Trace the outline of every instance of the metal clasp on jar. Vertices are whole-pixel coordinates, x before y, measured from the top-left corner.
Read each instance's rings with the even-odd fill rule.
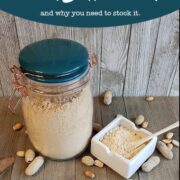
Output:
[[[89,64],[91,68],[95,67],[96,66],[98,62],[97,57],[95,53],[92,53],[90,56],[89,60]]]
[[[13,84],[15,88],[12,95],[10,96],[8,106],[9,110],[13,113],[15,113],[15,111],[18,105],[21,101],[23,97],[23,96],[27,96],[28,95],[27,86],[27,82],[25,80],[25,76],[19,67],[18,67],[14,65],[11,69],[10,69],[13,74],[14,78],[12,82],[12,84]],[[20,97],[17,97],[17,98],[15,101],[16,93],[19,92]],[[15,103],[12,102],[16,101],[15,102]]]

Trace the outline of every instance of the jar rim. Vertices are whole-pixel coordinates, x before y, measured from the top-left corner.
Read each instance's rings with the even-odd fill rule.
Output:
[[[50,76],[44,75],[39,75],[30,73],[22,69],[24,68],[20,67],[22,72],[24,73],[27,78],[35,82],[45,84],[51,84],[49,85],[58,84],[65,84],[63,85],[67,84],[71,84],[77,81],[88,74],[89,72],[89,65],[88,67],[84,67],[84,71],[83,69],[80,69],[79,73],[78,70],[70,73],[59,75]],[[84,72],[82,73],[83,70]]]
[[[88,78],[89,72],[88,70],[83,76],[73,81],[68,82],[64,83],[46,83],[38,82],[28,78],[28,77],[26,78],[27,82],[27,89],[28,89],[32,92],[44,95],[53,95],[64,94],[68,94],[72,93],[76,91],[79,92],[89,81],[89,76]]]

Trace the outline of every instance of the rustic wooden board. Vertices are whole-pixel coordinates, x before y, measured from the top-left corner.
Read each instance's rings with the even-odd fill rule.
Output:
[[[178,11],[166,16],[154,20],[136,24],[129,26],[106,28],[72,28],[53,26],[34,22],[15,17],[1,11],[0,12],[0,23],[1,21],[0,31],[0,96],[10,95],[12,92],[10,67],[14,64],[18,64],[18,58],[19,50],[30,43],[47,38],[65,38],[75,40],[84,44],[90,52],[95,52],[98,57],[98,65],[90,71],[90,77],[92,85],[93,95],[97,96],[108,89],[112,89],[114,95],[121,96],[130,96],[134,95],[138,96],[153,95],[166,95],[177,96],[179,93],[179,83],[178,78],[179,72],[177,67],[178,65],[179,32],[178,25]],[[158,36],[156,34],[159,27]]]
[[[1,84],[1,80],[0,82],[0,96],[3,96],[3,89]]]
[[[179,120],[179,99],[176,97],[170,97],[168,98],[169,106],[170,107],[172,112],[174,112],[174,114],[177,120]]]
[[[8,98],[0,98],[0,129],[1,127],[0,134],[0,158],[8,157],[10,156],[14,156],[18,146],[19,146],[18,140],[19,142],[19,137],[21,137],[22,133],[23,132],[19,132],[15,133],[12,129],[12,127],[16,121],[21,121],[21,117],[19,115],[15,116],[10,113],[7,108],[8,102]],[[0,174],[0,178],[5,179],[11,179],[12,166],[9,168],[8,168],[6,172],[1,175]]]
[[[171,89],[175,74],[176,67],[178,66],[179,48],[179,28],[178,11],[175,12],[170,14],[170,15],[162,17],[161,20],[160,25],[157,42],[154,58],[150,76],[149,84],[147,92],[147,95],[161,96],[165,96],[169,95],[170,89]],[[167,27],[169,28],[164,28]]]
[[[123,27],[105,28],[103,29],[102,44],[102,53],[101,72],[100,91],[101,93],[107,89],[111,89],[111,90],[115,96],[119,95],[119,96],[123,95],[123,88],[125,77],[126,68],[128,52],[130,33],[130,27],[132,26],[121,26]]]
[[[100,92],[100,67],[102,55],[101,54],[101,49],[102,29],[96,28],[85,29],[79,28],[74,28],[73,31],[74,36],[74,40],[81,43],[87,47],[90,57],[94,52],[97,56],[98,63],[95,68],[90,69],[90,78],[92,86],[92,92],[94,96],[99,96]]]
[[[17,17],[15,17],[15,19],[17,30],[17,34],[18,36],[20,49],[24,48],[27,45],[36,41],[41,40],[46,38],[46,32],[43,24],[30,21]]]
[[[175,74],[175,75],[171,89],[170,94],[170,96],[179,96],[179,61],[178,64]]]
[[[158,34],[160,18],[155,20],[153,20],[145,22],[132,25],[130,42],[130,46],[129,48],[127,65],[125,81],[124,88],[124,96],[145,96],[148,85],[150,72],[154,54]]]
[[[12,94],[12,85],[11,81],[12,81],[11,77],[10,73],[11,74],[9,69],[15,64],[17,64],[18,55],[19,51],[18,36],[17,38],[15,23],[14,16],[12,16],[4,12],[0,11],[0,94],[6,96]],[[3,89],[3,93],[2,91]]]
[[[127,115],[130,119],[131,118],[135,117],[140,114],[143,114],[148,121],[149,121],[149,125],[148,130],[152,131],[150,132],[155,132],[177,121],[179,119],[177,119],[169,106],[172,106],[169,103],[167,98],[156,98],[154,102],[150,103],[146,102],[143,98],[125,98],[125,102],[127,111]],[[172,161],[164,159],[157,151],[153,154],[155,154],[161,157],[161,162],[159,166],[150,173],[143,173],[140,169],[139,174],[139,178],[143,180],[163,179],[167,179],[177,180],[179,176],[179,169],[177,164],[179,164],[179,155],[178,148],[174,148],[173,150],[174,154],[174,158]],[[175,138],[178,138],[178,129],[177,129],[172,132],[175,132]],[[163,137],[162,135],[159,139],[160,139],[164,138]]]
[[[178,120],[179,108],[178,110],[179,101],[177,97],[165,98],[167,97],[156,98],[154,102],[148,103],[142,98],[132,98],[114,98],[112,105],[108,106],[103,105],[102,98],[94,100],[94,108],[95,110],[94,121],[101,123],[105,126],[119,113],[131,119],[142,113],[150,123],[148,130],[154,132]],[[91,167],[89,168],[85,166],[80,162],[81,156],[77,158],[69,161],[61,162],[54,161],[46,159],[46,161],[44,165],[41,169],[35,176],[31,177],[26,177],[24,174],[24,170],[27,165],[25,163],[23,158],[16,157],[15,164],[4,173],[0,177],[3,180],[23,180],[27,179],[40,180],[44,180],[51,179],[56,180],[60,179],[65,180],[82,179],[89,180],[84,175],[85,170],[92,170],[96,175],[96,179],[101,180],[119,180],[124,179],[109,168],[105,166],[104,168],[100,169],[96,167]],[[13,124],[16,122],[23,122],[20,109],[18,111],[16,116],[11,114],[7,109],[8,98],[0,98],[0,144],[0,158],[7,157],[15,154],[17,150],[22,150],[30,148],[32,146],[28,139],[28,136],[24,132],[25,128],[18,132],[14,132],[12,129]],[[136,173],[131,179],[136,180],[142,179],[149,180],[154,180],[152,179],[160,180],[162,179],[167,180],[171,179],[176,180],[178,179],[178,159],[179,155],[178,148],[173,148],[174,155],[174,159],[171,161],[165,160],[158,152],[154,153],[161,157],[161,164],[155,169],[150,173],[147,174],[142,172],[141,170]],[[174,130],[175,134],[175,139],[179,139],[178,138],[179,129]],[[89,154],[89,146],[84,153],[85,154]]]

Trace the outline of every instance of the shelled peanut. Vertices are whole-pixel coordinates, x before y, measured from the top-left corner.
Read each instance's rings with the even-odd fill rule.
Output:
[[[23,127],[24,126],[20,123],[15,123],[17,124],[13,125],[13,129],[14,131],[18,131],[22,129]]]
[[[95,166],[101,168],[105,167],[104,166],[104,163],[99,160],[95,160],[90,156],[85,156],[83,157],[82,157],[81,161],[84,165],[89,166]],[[90,172],[89,170],[85,172],[85,176],[91,178],[95,178],[95,174],[91,171]]]
[[[105,163],[103,163],[99,160],[95,160],[94,163],[94,165],[100,168],[103,168],[104,164]]]
[[[91,179],[95,178],[95,174],[91,171],[86,171],[85,174],[85,176],[91,178]]]
[[[149,123],[148,121],[144,121],[141,126],[141,127],[145,129],[146,128],[148,127]]]
[[[165,139],[162,140],[162,142],[166,144],[169,149],[172,150],[174,146],[177,147],[179,147],[179,142],[178,141],[173,139],[174,135],[174,133],[170,132],[169,132],[165,135]]]
[[[90,156],[84,156],[81,160],[82,163],[87,166],[93,166],[94,164],[94,159]]]
[[[21,158],[25,157],[25,151],[20,150],[22,151],[17,151],[16,155],[19,157],[23,157]]]

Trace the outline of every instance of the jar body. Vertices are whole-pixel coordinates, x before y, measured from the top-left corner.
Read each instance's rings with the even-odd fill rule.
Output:
[[[22,103],[22,108],[28,135],[35,149],[45,156],[53,159],[62,160],[69,159],[74,157],[82,152],[86,147],[91,137],[92,131],[93,107],[93,101],[89,82],[88,82],[77,91],[74,91],[67,94],[64,91],[58,94],[54,95],[49,94],[43,95],[45,94],[34,92],[28,92],[29,96],[23,98]],[[77,88],[72,89],[76,90]]]

